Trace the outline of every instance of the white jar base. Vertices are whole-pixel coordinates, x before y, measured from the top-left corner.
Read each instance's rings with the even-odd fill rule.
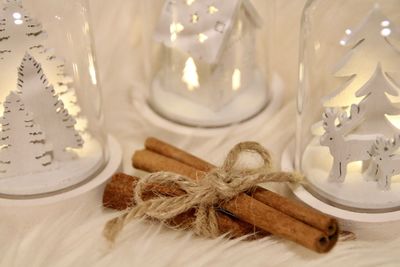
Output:
[[[237,106],[239,102],[235,104],[232,103],[229,108],[223,110],[224,116],[220,117],[220,113],[214,113],[209,110],[207,116],[203,116],[203,119],[213,120],[211,127],[205,127],[200,125],[196,126],[190,126],[196,124],[196,120],[184,124],[175,119],[169,119],[159,114],[148,102],[146,93],[143,92],[146,90],[132,90],[133,103],[136,109],[148,122],[157,127],[178,134],[200,136],[211,136],[217,134],[222,134],[229,131],[234,127],[240,125],[240,130],[244,131],[249,128],[260,123],[264,123],[275,113],[280,109],[283,99],[283,94],[282,83],[279,76],[274,75],[272,85],[269,90],[269,101],[265,107],[265,100],[261,105],[261,102],[251,113],[256,112],[252,117],[245,116],[236,110],[232,112],[235,106]],[[188,107],[188,111],[183,112],[178,116],[185,115],[190,110],[198,108],[195,104],[186,100]],[[159,101],[162,102],[164,106],[172,106],[170,101],[175,101],[173,100],[167,100],[167,98],[160,98]],[[166,93],[173,97],[183,98],[178,95],[171,93]],[[198,109],[192,113],[202,114]],[[240,99],[244,96],[240,95],[237,99]],[[264,87],[266,93],[268,92],[266,87]],[[226,121],[228,115],[230,117],[228,121]],[[209,124],[204,121],[204,125]],[[259,98],[262,99],[261,95]],[[256,110],[260,111],[257,113]]]
[[[302,185],[290,186],[290,187],[295,196],[304,203],[322,212],[335,217],[339,220],[342,230],[345,230],[353,232],[357,235],[358,239],[364,240],[387,239],[393,238],[393,233],[397,233],[400,226],[400,211],[395,211],[368,213],[364,211],[354,211],[346,209],[334,203],[323,198],[318,197]],[[282,156],[281,168],[285,171],[294,171],[294,145],[292,144],[287,147]],[[322,176],[321,179],[325,179]]]
[[[113,137],[109,136],[108,139],[108,143],[109,159],[106,165],[99,174],[98,174],[89,181],[81,185],[71,189],[52,194],[41,195],[33,197],[19,198],[12,198],[0,197],[0,209],[2,214],[7,211],[12,213],[13,211],[17,212],[24,208],[28,214],[34,207],[50,207],[50,209],[45,208],[43,209],[45,213],[51,214],[53,208],[58,209],[60,205],[66,204],[67,201],[69,207],[74,203],[79,203],[89,195],[102,196],[105,184],[111,177],[115,173],[121,169],[122,153],[120,146]],[[101,203],[97,204],[101,206]]]

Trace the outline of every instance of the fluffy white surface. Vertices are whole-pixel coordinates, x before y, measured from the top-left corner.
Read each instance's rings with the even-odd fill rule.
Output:
[[[229,241],[222,238],[217,240],[206,240],[194,237],[190,233],[173,231],[147,223],[138,222],[130,224],[124,231],[124,237],[120,239],[114,248],[110,249],[101,234],[105,222],[118,214],[102,210],[99,199],[89,199],[78,209],[69,208],[66,212],[49,212],[48,216],[39,218],[29,217],[17,212],[13,215],[3,213],[0,223],[0,266],[181,266],[358,266],[398,266],[400,261],[400,238],[396,238],[397,233],[393,233],[393,240],[367,242],[357,241],[341,242],[329,255],[318,255],[289,242],[273,237],[251,242],[239,241]],[[216,163],[220,163],[224,155],[235,143],[244,140],[255,140],[270,148],[277,160],[286,145],[293,136],[295,127],[295,108],[293,102],[288,102],[275,117],[261,125],[256,125],[244,133],[237,127],[230,129],[229,133],[216,135],[211,138],[203,137],[183,136],[149,124],[131,104],[132,90],[141,90],[140,81],[143,76],[140,46],[140,19],[138,5],[143,0],[92,0],[94,27],[101,79],[105,97],[105,114],[108,130],[117,137],[124,149],[124,171],[131,173],[135,172],[130,166],[130,157],[133,150],[142,147],[143,140],[149,135],[154,135],[176,144]],[[277,5],[277,17],[276,44],[273,65],[285,81],[287,99],[294,96],[296,87],[298,36],[299,19],[304,0],[278,0]],[[257,0],[259,5],[265,4],[267,0]],[[283,188],[276,188],[282,192]]]

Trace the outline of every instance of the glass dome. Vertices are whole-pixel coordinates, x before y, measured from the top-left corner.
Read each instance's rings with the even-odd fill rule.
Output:
[[[373,213],[382,210],[396,210],[400,208],[400,142],[400,6],[398,0],[309,0],[304,11],[302,25],[302,44],[300,66],[300,85],[298,97],[298,123],[295,166],[307,176],[309,184],[307,189],[314,195],[328,203],[350,210],[359,210]]]
[[[96,75],[95,60],[92,48],[86,1],[80,0],[2,0],[0,12],[0,84],[1,128],[0,173],[0,194],[4,196],[21,197],[51,193],[69,189],[87,181],[101,171],[107,160],[105,147],[106,139],[101,129],[101,99]]]
[[[147,50],[145,64],[149,94],[148,101],[153,110],[170,120],[186,125],[208,127],[214,127],[223,126],[243,121],[257,114],[267,106],[270,96],[267,80],[268,74],[268,47],[257,47],[257,36],[260,32],[266,35],[272,20],[272,5],[269,0],[261,4],[263,13],[262,19],[259,13],[261,11],[248,0],[226,0],[222,1],[186,0],[175,1],[169,0],[158,0],[154,1],[143,1],[143,11],[145,15],[146,25],[144,31],[145,46]]]

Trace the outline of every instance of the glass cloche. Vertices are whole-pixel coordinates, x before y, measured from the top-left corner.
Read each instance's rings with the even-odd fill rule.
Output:
[[[307,190],[326,203],[348,210],[370,213],[400,209],[400,37],[400,6],[398,0],[312,0],[307,2],[302,21],[302,44],[300,66],[300,85],[298,97],[298,125],[295,161],[296,168],[304,173],[308,180]]]
[[[0,195],[16,197],[39,195],[67,190],[88,181],[101,171],[108,160],[107,139],[101,128],[102,121],[100,92],[97,78],[87,13],[87,2],[82,0],[2,0],[0,11],[0,102],[1,112],[0,189]]]
[[[267,32],[272,23],[272,8],[269,0],[261,3],[261,11],[249,0],[229,0],[219,1],[197,0],[157,0],[155,1],[143,1],[143,13],[145,14],[144,43],[147,52],[145,62],[147,85],[149,92],[148,102],[155,112],[170,120],[190,126],[211,127],[223,126],[249,119],[264,109],[267,105],[271,97],[268,82],[268,46],[258,46],[257,39],[259,32],[270,36]],[[261,16],[258,12],[264,12]]]

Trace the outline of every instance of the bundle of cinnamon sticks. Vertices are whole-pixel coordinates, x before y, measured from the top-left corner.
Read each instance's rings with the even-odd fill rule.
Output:
[[[256,238],[272,234],[295,242],[317,252],[322,253],[330,251],[337,242],[339,231],[337,221],[333,218],[313,209],[261,187],[257,187],[250,192],[240,194],[234,199],[220,205],[217,210],[217,218],[219,230],[222,234],[226,233],[234,238],[246,235],[251,235]],[[153,173],[163,171],[172,172],[186,176],[195,180],[202,179],[206,173],[215,168],[215,166],[180,149],[154,138],[148,138],[145,142],[145,149],[135,152],[132,158],[132,163],[135,168]],[[139,178],[117,173],[106,187],[103,198],[104,207],[121,210],[134,206],[133,195],[135,186]],[[178,196],[186,193],[178,188],[162,186],[154,184],[145,189],[143,196],[144,200],[153,198],[159,195],[168,196]],[[195,220],[195,210],[190,210],[167,222],[172,225],[179,225]],[[288,173],[280,172],[275,175],[291,175]]]

